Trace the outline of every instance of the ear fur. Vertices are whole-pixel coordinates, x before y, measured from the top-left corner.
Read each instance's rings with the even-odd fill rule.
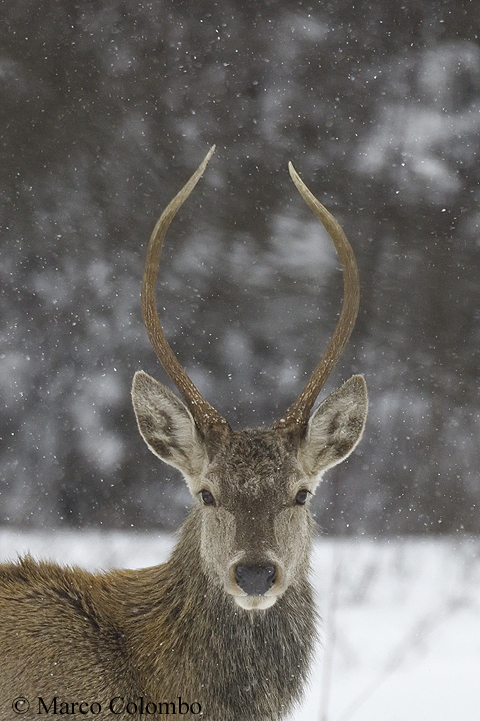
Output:
[[[140,433],[151,451],[166,463],[179,469],[187,478],[191,478],[199,474],[204,466],[206,458],[206,451],[200,438],[193,418],[189,410],[175,394],[144,372],[140,371],[135,373],[132,388],[132,400]]]
[[[323,401],[310,418],[306,437],[299,451],[299,458],[305,470],[309,476],[320,479],[320,475],[324,470],[341,462],[352,452],[362,437],[368,410],[367,388],[363,376],[357,375],[351,378],[338,389],[333,392]]]

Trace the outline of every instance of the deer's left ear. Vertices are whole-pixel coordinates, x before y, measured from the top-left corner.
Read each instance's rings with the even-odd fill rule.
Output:
[[[354,449],[360,440],[363,432],[367,415],[368,405],[366,384],[363,376],[357,375],[351,378],[342,386],[330,394],[315,411],[310,418],[306,437],[299,450],[299,459],[308,476],[319,479],[323,471],[343,461]]]

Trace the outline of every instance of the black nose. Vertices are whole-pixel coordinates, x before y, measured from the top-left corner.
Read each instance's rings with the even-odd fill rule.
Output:
[[[276,571],[274,565],[255,565],[251,566],[245,565],[237,565],[235,572],[236,581],[239,587],[249,595],[263,595],[272,587],[275,581]]]

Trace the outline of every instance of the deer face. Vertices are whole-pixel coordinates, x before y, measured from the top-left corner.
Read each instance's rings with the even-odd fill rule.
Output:
[[[164,368],[185,399],[186,406],[169,390],[142,372],[135,374],[132,395],[140,431],[150,449],[164,461],[182,471],[192,495],[197,498],[201,557],[205,572],[245,609],[267,609],[307,571],[311,536],[308,499],[314,492],[324,470],[342,461],[350,454],[362,435],[367,411],[366,386],[362,376],[355,376],[327,398],[311,416],[310,411],[322,387],[340,355],[353,329],[359,302],[359,279],[354,253],[340,226],[308,189],[289,163],[290,176],[302,197],[327,230],[337,250],[342,266],[345,291],[341,314],[329,344],[302,392],[271,430],[252,430],[233,432],[227,422],[201,395],[186,373],[166,340],[156,308],[155,290],[163,239],[175,214],[188,197],[202,175],[213,152],[213,147],[188,181],[163,212],[153,231],[148,248],[142,288],[142,311],[149,338]]]
[[[306,504],[307,498],[314,490],[314,485],[301,473],[291,441],[284,434],[271,431],[250,430],[226,435],[223,446],[215,456],[203,477],[195,482],[195,489],[202,486],[198,494],[202,506],[201,533],[201,553],[206,568],[215,575],[227,593],[233,596],[238,605],[247,609],[265,609],[272,605],[292,582],[299,570],[306,571],[310,545],[310,518]]]
[[[272,606],[288,587],[307,573],[311,539],[311,519],[308,506],[324,470],[342,461],[355,447],[363,431],[367,407],[365,383],[360,376],[355,376],[326,399],[312,416],[303,435],[288,429],[232,431],[226,427],[216,430],[210,438],[200,434],[188,409],[172,392],[141,371],[135,375],[132,395],[140,431],[149,448],[164,461],[180,469],[198,506],[195,512],[199,515],[201,559],[207,576],[222,587],[241,608],[262,610]]]

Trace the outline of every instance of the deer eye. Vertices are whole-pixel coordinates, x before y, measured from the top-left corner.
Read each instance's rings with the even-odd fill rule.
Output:
[[[305,505],[306,502],[309,494],[309,490],[303,489],[297,492],[296,496],[295,501],[297,505]]]
[[[207,506],[214,506],[215,504],[215,500],[213,495],[210,491],[203,489],[199,494],[204,505]]]

